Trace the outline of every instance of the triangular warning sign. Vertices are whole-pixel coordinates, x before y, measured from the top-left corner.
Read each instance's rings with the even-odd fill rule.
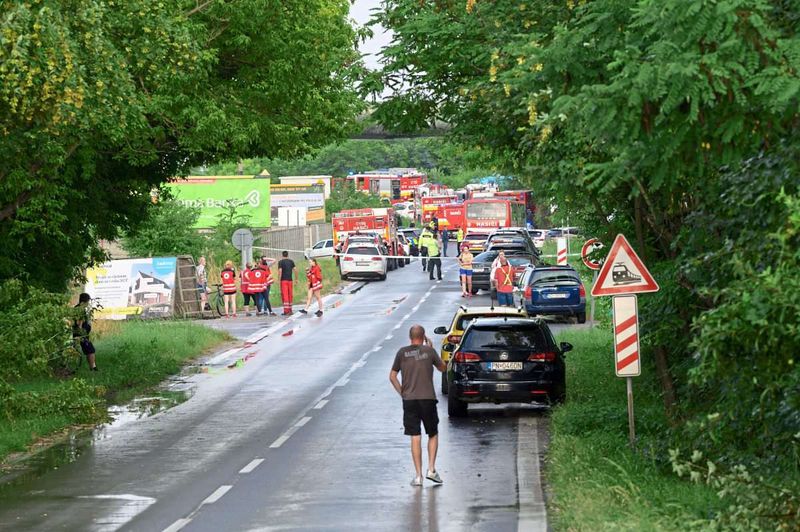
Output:
[[[624,235],[618,234],[600,271],[591,291],[592,296],[605,296],[654,292],[659,291],[659,286],[630,245]]]

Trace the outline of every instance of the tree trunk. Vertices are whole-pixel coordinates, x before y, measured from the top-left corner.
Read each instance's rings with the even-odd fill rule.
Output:
[[[641,195],[637,194],[634,198],[635,219],[634,217],[637,245],[640,253],[644,258],[646,255],[646,250],[644,240],[642,221],[642,208]]]
[[[661,346],[654,347],[654,354],[656,371],[661,387],[665,411],[670,424],[675,424],[675,410],[677,403],[677,397],[673,381],[671,377],[667,360],[667,352],[665,348]]]

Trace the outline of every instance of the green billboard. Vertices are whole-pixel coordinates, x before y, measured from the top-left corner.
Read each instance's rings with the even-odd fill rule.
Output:
[[[230,176],[191,176],[186,179],[177,180],[166,185],[176,200],[181,204],[200,208],[201,214],[196,224],[196,228],[210,228],[216,226],[220,215],[228,214],[230,206],[235,206],[237,215],[249,216],[251,227],[267,227],[271,226],[270,205],[270,179],[258,177]]]

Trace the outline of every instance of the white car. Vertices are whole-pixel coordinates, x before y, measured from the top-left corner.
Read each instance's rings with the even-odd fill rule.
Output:
[[[543,248],[546,238],[547,234],[547,230],[535,229],[529,229],[528,232],[536,248],[540,249]]]
[[[382,281],[386,279],[388,268],[388,262],[386,257],[379,247],[371,244],[358,242],[349,245],[344,255],[341,256],[340,265],[341,277],[346,280],[357,277],[364,278],[376,278]]]
[[[304,254],[306,259],[326,257],[332,257],[334,254],[334,245],[332,239],[320,240],[311,248],[307,248]]]
[[[392,206],[398,216],[410,219],[414,219],[416,211],[413,202],[403,202],[401,203],[397,203]]]

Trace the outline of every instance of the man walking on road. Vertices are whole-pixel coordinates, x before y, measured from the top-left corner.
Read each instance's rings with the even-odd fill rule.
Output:
[[[425,329],[419,325],[412,325],[409,334],[411,345],[401,348],[396,354],[389,378],[394,388],[402,396],[404,433],[411,437],[412,458],[415,469],[415,476],[411,483],[412,486],[422,486],[422,455],[420,422],[424,426],[428,439],[428,467],[426,478],[437,484],[441,484],[442,480],[435,468],[435,464],[438,447],[438,415],[433,380],[433,368],[443,373],[447,367],[433,348],[426,344]],[[402,384],[398,378],[398,373],[402,373]]]
[[[434,268],[437,270],[437,278],[440,282],[442,280],[440,251],[436,231],[434,231],[432,236],[427,240],[428,258],[428,265],[429,279],[434,281]]]
[[[447,252],[449,237],[449,233],[448,229],[444,228],[441,232],[442,250],[442,256],[447,256]]]
[[[280,272],[280,280],[281,294],[283,305],[283,316],[288,316],[292,314],[293,291],[293,287],[297,280],[295,273],[296,267],[294,261],[288,258],[288,251],[282,251],[282,258],[277,265]]]

